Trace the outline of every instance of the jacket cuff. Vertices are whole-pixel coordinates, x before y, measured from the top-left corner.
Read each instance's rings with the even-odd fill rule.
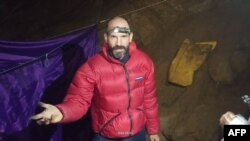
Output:
[[[55,105],[59,110],[62,114],[63,116],[62,121],[61,119],[60,123],[66,123],[67,121],[67,119],[65,117],[64,106],[62,104],[59,104]]]

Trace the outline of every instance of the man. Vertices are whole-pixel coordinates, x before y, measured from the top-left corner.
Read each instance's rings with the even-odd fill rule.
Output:
[[[151,60],[145,53],[137,49],[136,45],[132,40],[133,35],[127,22],[124,18],[116,17],[109,21],[107,31],[104,35],[105,41],[102,52],[99,53],[90,59],[79,68],[70,86],[64,101],[63,103],[54,106],[49,104],[41,103],[41,106],[45,108],[44,111],[32,117],[35,120],[40,124],[63,123],[76,121],[86,114],[87,110],[91,106],[92,127],[95,133],[94,141],[133,141],[146,141],[145,132],[148,133],[151,141],[159,141],[160,139],[158,135],[160,130],[158,107],[156,91],[155,74],[153,62]]]

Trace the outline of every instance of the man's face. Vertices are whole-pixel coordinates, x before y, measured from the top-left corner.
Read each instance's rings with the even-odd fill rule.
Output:
[[[131,41],[132,38],[131,37],[130,31],[126,31],[126,30],[130,30],[128,28],[124,27],[116,27],[108,32],[107,33],[107,40],[106,40],[114,57],[118,59],[122,59],[128,52],[129,45]],[[122,32],[124,29],[125,31],[126,32]]]
[[[108,23],[107,31],[104,35],[105,40],[108,44],[109,46],[109,50],[113,57],[120,60],[125,56],[128,54],[129,46],[129,45],[132,40],[133,35],[130,31],[130,28],[126,20],[120,17],[117,17],[113,19]]]

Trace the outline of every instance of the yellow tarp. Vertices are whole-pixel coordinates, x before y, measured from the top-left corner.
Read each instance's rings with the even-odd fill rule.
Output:
[[[193,77],[194,73],[202,64],[211,50],[213,50],[216,46],[216,41],[204,42],[191,43],[189,39],[185,39],[181,45],[181,46],[177,54],[171,63],[171,64],[169,72],[169,82],[174,83],[181,86],[187,86],[191,85],[193,81]]]

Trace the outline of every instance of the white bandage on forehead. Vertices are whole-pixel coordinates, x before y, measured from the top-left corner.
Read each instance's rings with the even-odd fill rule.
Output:
[[[127,27],[115,27],[107,32],[110,34],[111,33],[125,33],[130,34],[131,32],[131,30]]]

